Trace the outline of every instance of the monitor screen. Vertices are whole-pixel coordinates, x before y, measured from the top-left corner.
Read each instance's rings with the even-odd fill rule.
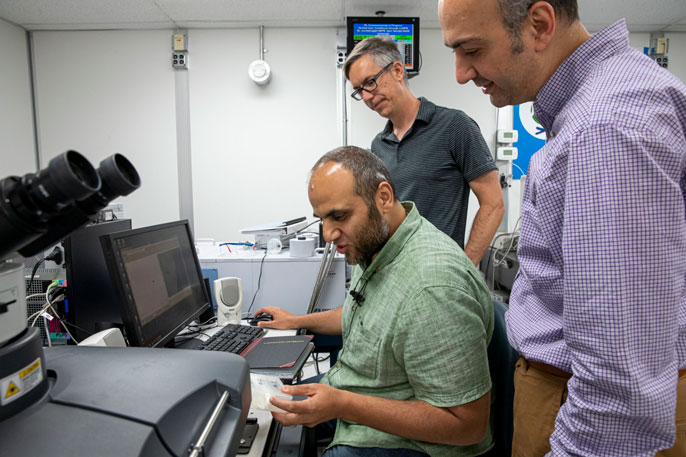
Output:
[[[101,240],[110,275],[122,307],[122,316],[129,345],[144,347],[166,346],[190,322],[209,307],[208,300],[188,221],[180,221],[103,236]]]
[[[63,241],[65,252],[65,258],[67,285],[67,299],[64,305],[67,325],[71,324],[70,328],[76,339],[80,341],[97,332],[112,327],[121,327],[123,323],[119,306],[103,254],[100,242],[100,236],[131,229],[131,219],[121,219],[86,226],[73,232],[70,236]]]
[[[350,53],[356,44],[368,37],[375,36],[387,38],[393,40],[398,46],[401,56],[403,56],[405,69],[408,73],[415,74],[419,71],[419,17],[347,17],[347,52]]]

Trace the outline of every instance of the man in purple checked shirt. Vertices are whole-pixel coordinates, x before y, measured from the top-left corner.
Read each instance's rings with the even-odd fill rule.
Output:
[[[445,44],[454,50],[458,83],[475,82],[497,107],[534,100],[534,113],[546,130],[548,142],[531,160],[522,209],[522,227],[518,253],[521,266],[510,299],[507,323],[509,341],[522,355],[515,373],[513,456],[686,456],[686,135],[686,85],[646,56],[629,47],[628,32],[622,20],[591,36],[579,21],[576,0],[440,0],[439,12]]]

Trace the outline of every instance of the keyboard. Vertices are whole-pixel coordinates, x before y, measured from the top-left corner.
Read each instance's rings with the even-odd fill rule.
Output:
[[[257,327],[234,324],[228,324],[218,332],[212,336],[196,349],[200,350],[219,351],[228,352],[240,355],[243,350],[254,340],[260,337],[265,333],[264,329]]]

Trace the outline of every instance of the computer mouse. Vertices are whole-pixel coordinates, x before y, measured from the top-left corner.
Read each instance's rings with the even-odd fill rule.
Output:
[[[258,315],[249,320],[249,324],[252,326],[257,326],[258,322],[268,321],[272,321],[273,320],[273,316],[269,314],[265,313],[262,313]]]

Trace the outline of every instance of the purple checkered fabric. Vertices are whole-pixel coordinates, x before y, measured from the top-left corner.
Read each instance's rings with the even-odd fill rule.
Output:
[[[628,44],[628,32],[623,20],[594,35],[565,60],[539,92],[533,110],[548,135],[548,142],[531,160],[522,208],[522,227],[518,255],[521,265],[511,296],[507,320],[509,341],[526,359],[549,364],[573,374],[568,384],[569,397],[558,414],[551,440],[552,455],[599,456],[653,456],[658,450],[671,447],[674,441],[677,370],[686,367],[686,118],[686,85]]]

